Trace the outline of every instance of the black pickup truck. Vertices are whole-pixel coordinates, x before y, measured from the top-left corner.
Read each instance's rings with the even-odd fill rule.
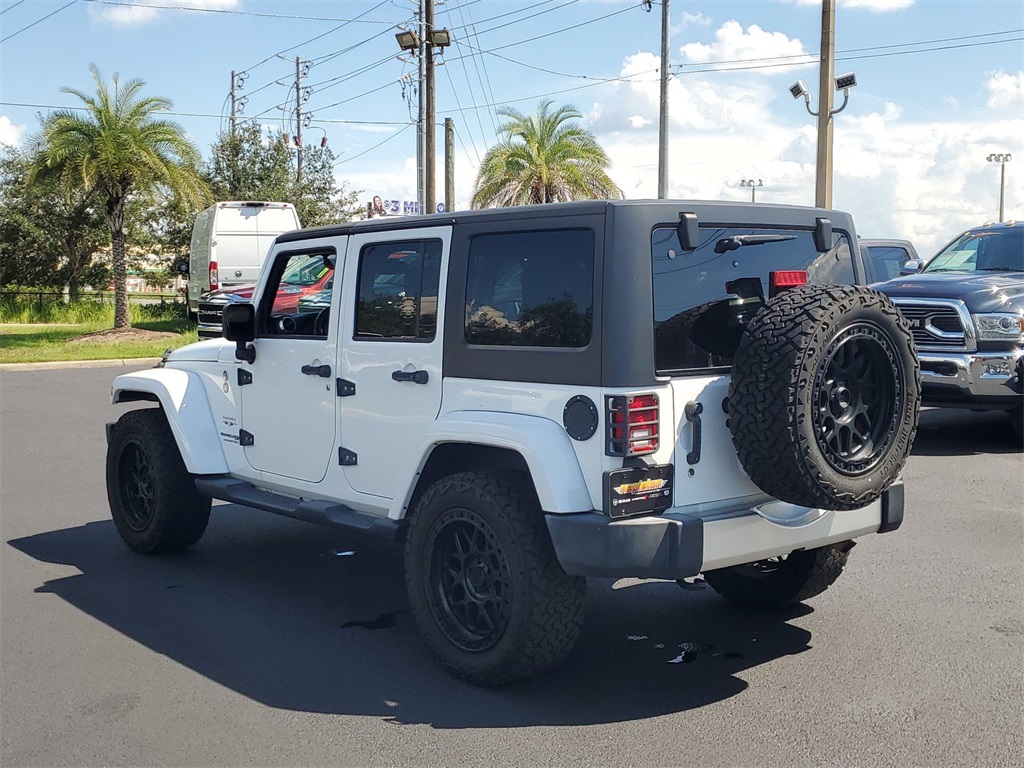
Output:
[[[903,269],[912,273],[874,286],[892,298],[911,325],[921,364],[922,404],[927,406],[958,407],[980,410],[1003,409],[1010,413],[1018,438],[1024,430],[1024,237],[1024,221],[974,227],[959,235],[924,266],[909,261]]]

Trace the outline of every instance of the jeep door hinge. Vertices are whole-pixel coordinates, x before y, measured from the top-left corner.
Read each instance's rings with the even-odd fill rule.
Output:
[[[340,378],[336,378],[336,397],[346,397],[355,395],[356,391],[356,386],[355,382],[350,381]]]
[[[251,433],[243,429],[239,429],[239,444],[244,447],[254,445],[254,435]]]
[[[339,465],[344,466],[353,466],[357,464],[357,454],[342,447],[339,447],[338,454]]]
[[[244,386],[253,383],[253,376],[251,371],[245,369],[239,368],[237,372],[237,380],[238,386]]]

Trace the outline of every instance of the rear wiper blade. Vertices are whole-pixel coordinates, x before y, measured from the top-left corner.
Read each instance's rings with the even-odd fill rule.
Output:
[[[758,235],[738,235],[718,240],[715,245],[714,252],[721,254],[730,251],[739,249],[741,247],[751,245],[758,245],[796,239],[796,235],[762,234]]]

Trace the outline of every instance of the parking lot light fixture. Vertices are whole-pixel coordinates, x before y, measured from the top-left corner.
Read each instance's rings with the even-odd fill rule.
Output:
[[[756,192],[756,188],[764,186],[763,179],[743,179],[739,182],[741,187],[749,187],[751,190],[751,202],[756,202],[755,196]]]
[[[987,156],[987,161],[1000,163],[1000,181],[999,204],[999,220],[1001,223],[1004,219],[1004,201],[1005,179],[1005,164],[1013,159],[1011,153],[992,153]]]
[[[397,41],[402,51],[411,51],[418,50],[420,43],[419,38],[415,31],[409,30],[404,30],[395,34]]]

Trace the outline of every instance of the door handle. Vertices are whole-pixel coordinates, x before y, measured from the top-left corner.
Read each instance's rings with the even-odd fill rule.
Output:
[[[699,463],[701,457],[702,427],[700,414],[703,412],[703,405],[699,402],[690,401],[686,403],[684,407],[684,414],[687,421],[691,423],[693,428],[692,449],[687,455],[687,463],[691,465]]]
[[[392,373],[392,380],[399,382],[411,382],[417,384],[427,384],[429,379],[428,371],[420,370],[408,372],[399,370]]]
[[[321,365],[317,366],[313,365],[303,365],[301,368],[301,372],[306,375],[317,376],[324,378],[329,378],[331,375],[331,369],[330,365]]]

